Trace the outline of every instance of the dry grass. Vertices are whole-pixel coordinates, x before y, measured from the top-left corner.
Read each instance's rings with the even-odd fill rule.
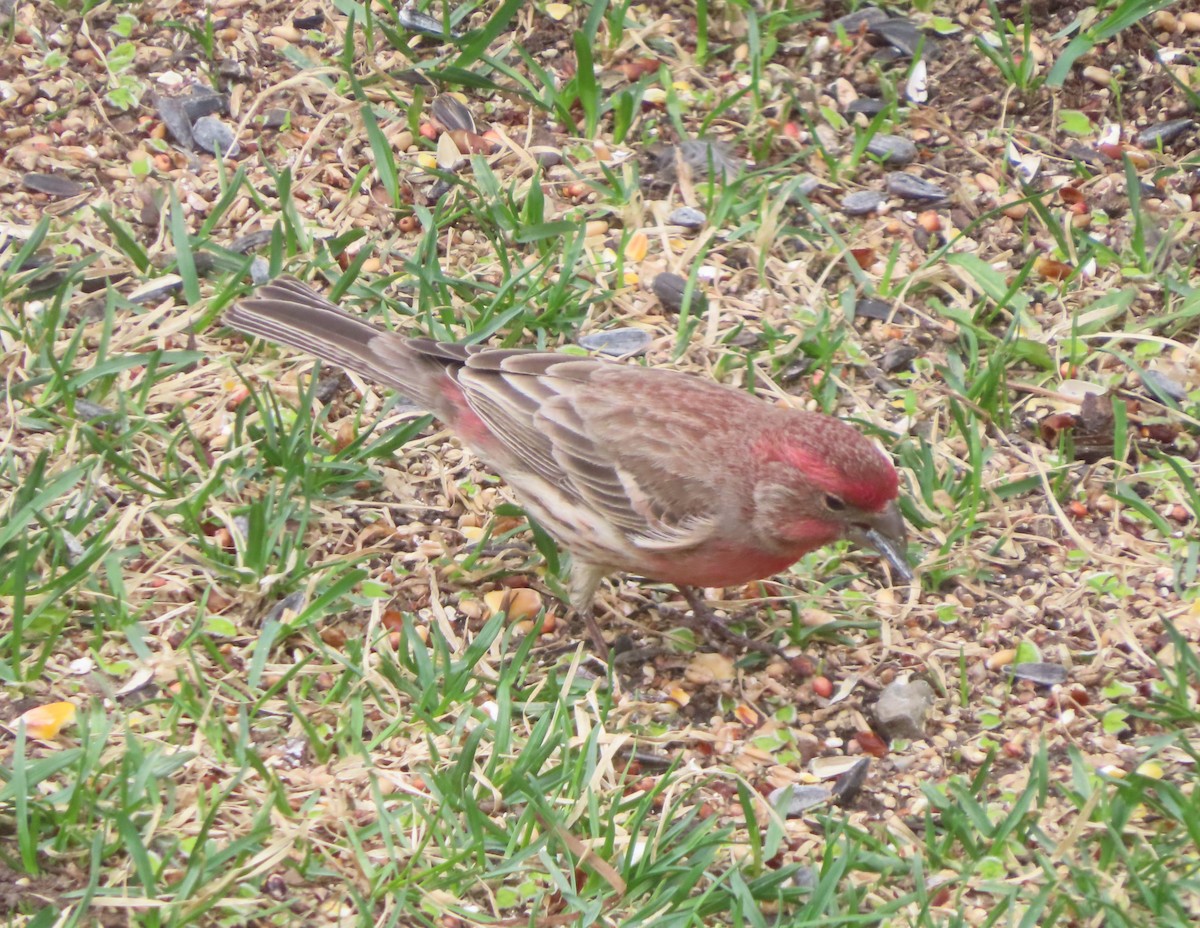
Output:
[[[835,78],[888,99],[905,91],[906,66],[873,64],[875,41],[835,35],[794,9],[682,8],[571,9],[558,21],[534,5],[461,8],[463,30],[505,19],[489,50],[510,72],[432,42],[390,41],[390,16],[374,11],[370,34],[330,8],[317,32],[295,29],[293,8],[216,4],[207,14],[167,1],[88,10],[18,5],[0,71],[0,233],[8,242],[0,272],[0,723],[0,908],[10,924],[575,924],[1186,925],[1200,916],[1196,872],[1197,520],[1194,128],[1162,149],[1085,170],[1060,119],[1064,108],[1137,129],[1191,103],[1151,57],[1159,42],[1200,54],[1200,33],[1150,18],[1097,45],[1087,63],[1114,72],[1120,94],[1072,76],[1062,89],[1009,84],[971,41],[997,27],[984,7],[934,9],[963,27],[929,56],[931,104],[891,110],[878,126],[837,114]],[[883,439],[903,469],[920,584],[896,588],[869,554],[826,548],[771,582],[709,593],[751,634],[792,649],[793,663],[716,647],[670,620],[673,590],[619,577],[601,595],[611,629],[646,651],[616,687],[559,601],[554,552],[532,533],[501,483],[418,411],[367,383],[237,339],[218,320],[254,271],[324,278],[348,305],[401,330],[566,348],[588,333],[632,326],[651,336],[642,358],[855,419]],[[166,73],[199,78],[230,58],[248,71],[227,87],[243,154],[223,162],[167,144],[151,95]],[[500,85],[462,88],[479,124],[496,128],[502,148],[451,173],[432,167],[421,94],[395,72],[437,63]],[[918,141],[917,173],[953,191],[946,203],[848,218],[839,208],[850,189],[881,189],[886,168],[855,155],[854,142],[880,129]],[[822,783],[812,761],[840,757],[872,758],[864,791],[787,819],[766,800],[773,789]],[[653,149],[683,133],[725,138],[750,169],[724,182],[664,171]],[[937,692],[922,740],[882,737],[872,711],[881,689],[911,675]],[[692,277],[708,307],[668,313],[650,286],[666,270]],[[77,723],[42,738],[15,722],[25,710],[59,700],[77,707]],[[490,614],[488,593],[531,588],[545,609],[518,622]],[[1033,14],[1037,50],[1062,49],[1067,8]],[[1023,190],[1004,161],[1009,140],[1042,159],[1039,179]],[[1048,687],[1009,678],[1008,667],[1033,660],[1062,667],[1066,682]],[[61,199],[28,190],[28,171],[79,180],[85,192]],[[178,285],[144,304],[128,300],[136,288],[175,273]],[[685,204],[708,214],[694,235],[667,222]],[[806,201],[787,201],[801,172],[822,180]],[[865,295],[892,307],[885,320],[853,313]],[[589,47],[597,65],[595,85],[572,78]],[[589,111],[609,104],[594,139],[584,136]],[[141,64],[117,67],[126,31]],[[258,122],[274,106],[291,114],[278,130]],[[884,369],[897,348],[913,348],[910,364]],[[1133,57],[1147,66],[1122,78],[1112,67]],[[105,94],[142,92],[124,112]],[[198,32],[153,24],[166,13]],[[349,31],[355,66],[338,63]],[[563,163],[534,168],[550,149]]]

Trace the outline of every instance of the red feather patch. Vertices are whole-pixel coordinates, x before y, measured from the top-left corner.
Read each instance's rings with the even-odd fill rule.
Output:
[[[814,431],[811,441],[801,444],[781,436],[760,440],[755,450],[767,461],[777,461],[795,468],[826,491],[838,495],[851,505],[867,511],[879,511],[898,496],[898,476],[893,466],[881,451],[862,436],[840,423],[836,423],[837,431],[831,434]]]

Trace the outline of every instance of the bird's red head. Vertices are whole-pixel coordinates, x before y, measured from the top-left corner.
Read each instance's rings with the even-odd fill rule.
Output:
[[[763,436],[756,445],[756,454],[763,463],[782,464],[796,472],[807,483],[839,499],[850,507],[867,512],[877,512],[897,497],[899,486],[897,471],[881,450],[868,439],[846,424],[831,418],[820,416],[806,421],[800,429],[793,427]]]
[[[763,549],[782,560],[793,559],[841,537],[879,550],[902,576],[912,576],[903,558],[907,532],[897,502],[899,478],[891,462],[874,443],[843,422],[826,416],[792,411],[780,417],[750,443],[758,467],[750,521]]]

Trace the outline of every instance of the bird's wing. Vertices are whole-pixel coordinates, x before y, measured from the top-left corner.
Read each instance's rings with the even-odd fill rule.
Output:
[[[716,528],[715,505],[697,505],[697,493],[679,493],[679,482],[685,474],[659,472],[653,465],[653,450],[660,439],[644,434],[647,425],[631,412],[627,431],[622,432],[623,407],[629,402],[619,391],[611,392],[598,383],[609,370],[641,370],[584,358],[574,359],[544,352],[487,350],[471,354],[455,375],[470,405],[519,464],[539,479],[575,493],[633,544],[646,550],[667,551],[688,548],[710,538]],[[632,409],[640,408],[648,397],[635,397]]]

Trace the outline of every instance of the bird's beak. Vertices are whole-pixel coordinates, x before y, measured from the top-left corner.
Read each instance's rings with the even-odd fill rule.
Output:
[[[913,574],[906,556],[907,528],[897,502],[893,500],[887,507],[868,521],[853,525],[848,533],[849,539],[858,545],[874,549],[888,561],[899,578],[907,583],[913,579]]]

